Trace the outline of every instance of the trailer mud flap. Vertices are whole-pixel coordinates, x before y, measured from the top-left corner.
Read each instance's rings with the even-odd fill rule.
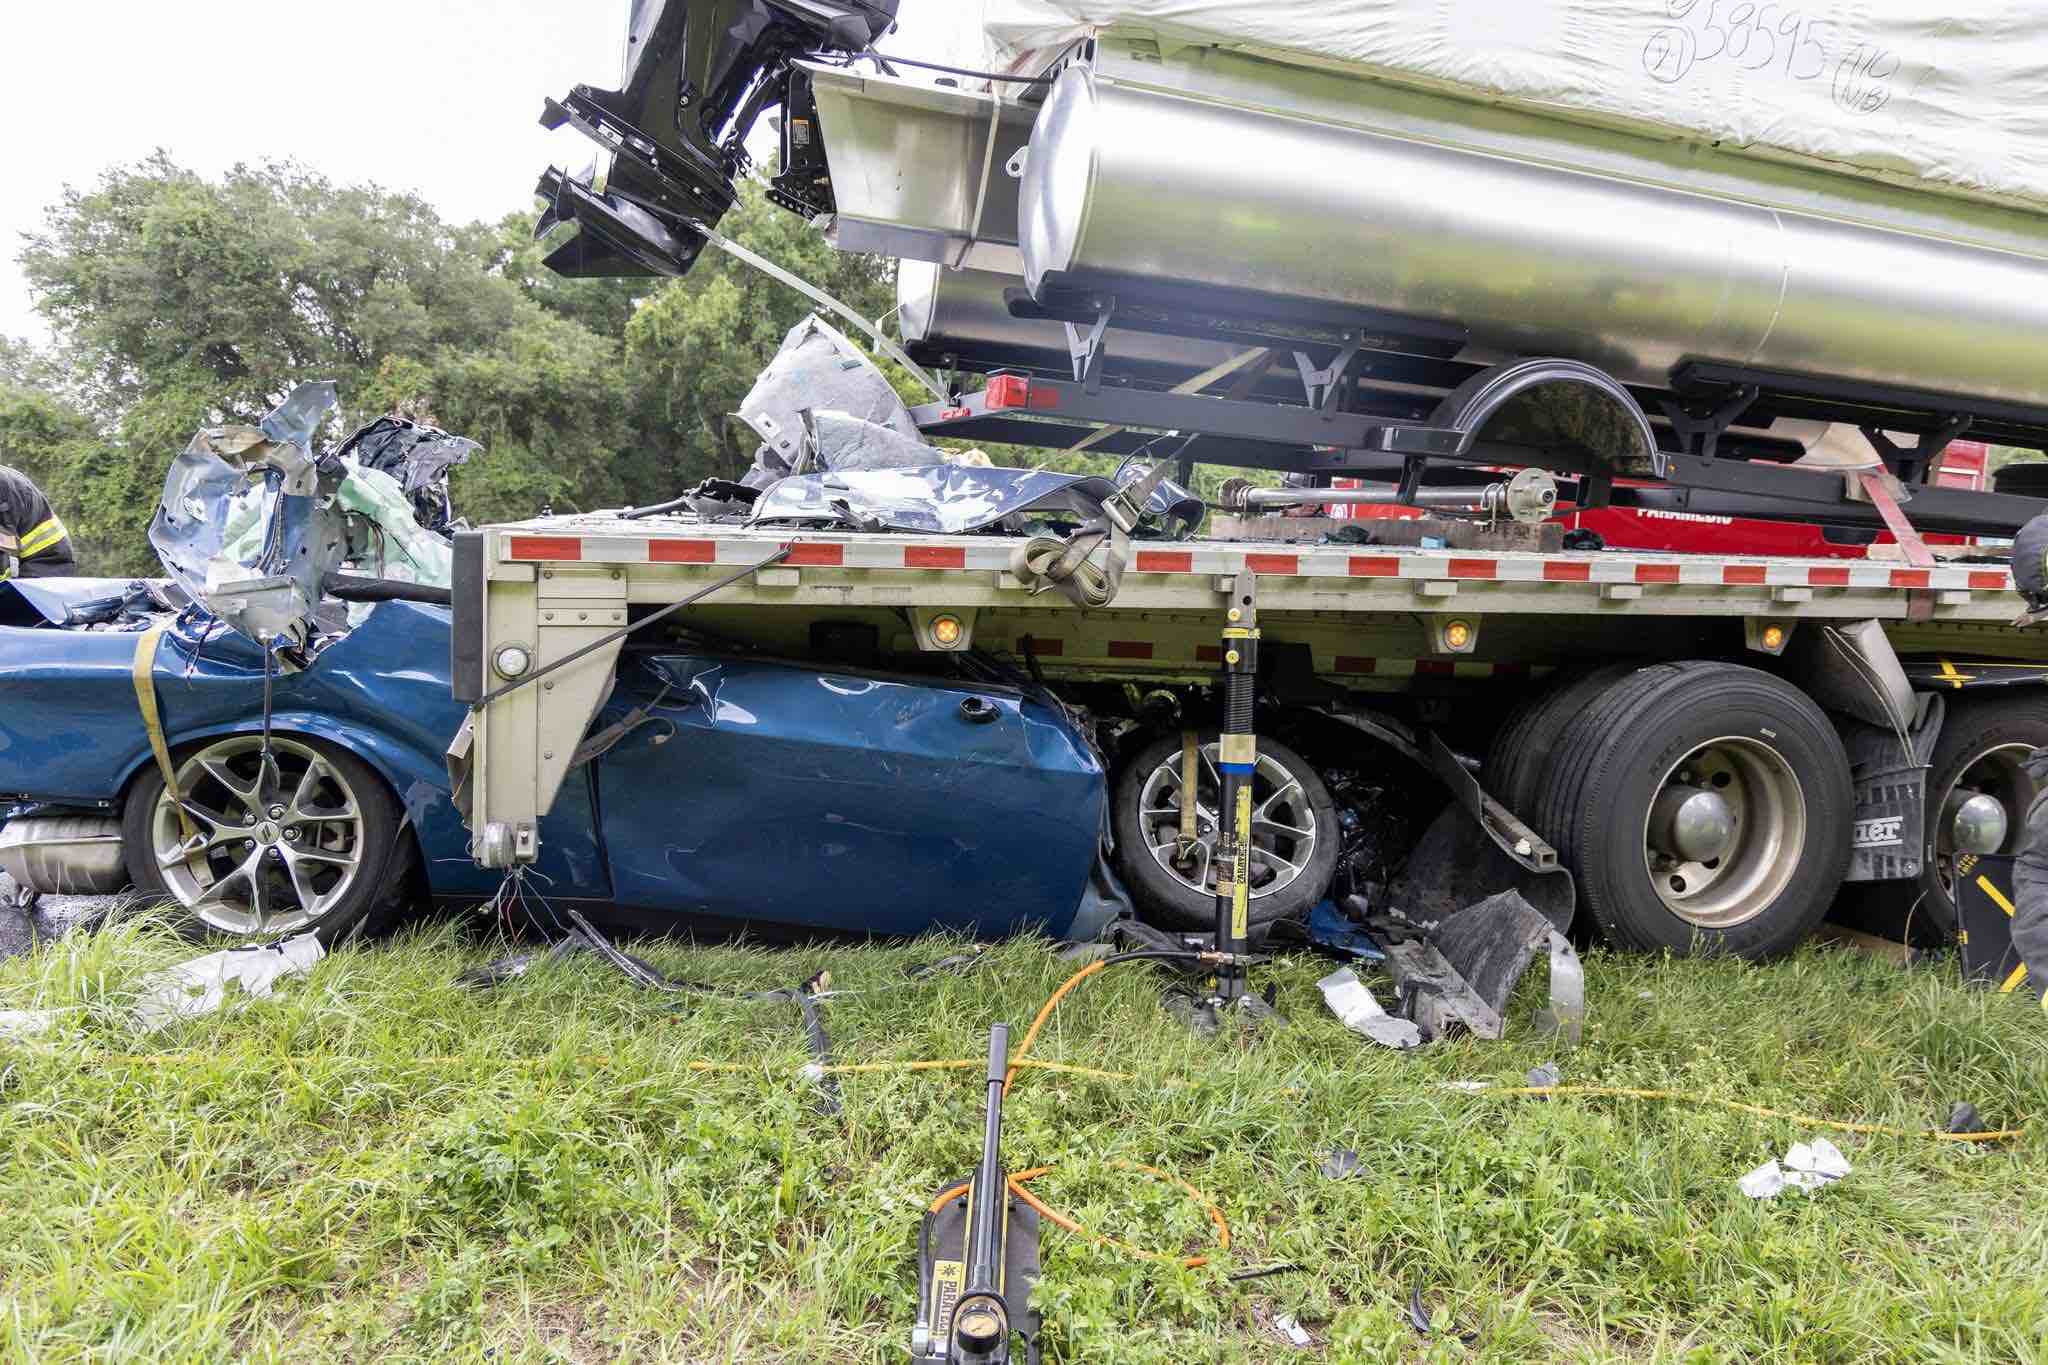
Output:
[[[1843,722],[1843,736],[1850,760],[1854,799],[1850,862],[1844,881],[1863,882],[1911,879],[1920,875],[1927,819],[1925,790],[1931,754],[1940,732],[1943,715],[1942,698],[1933,694],[1919,725],[1907,734],[1854,721]]]

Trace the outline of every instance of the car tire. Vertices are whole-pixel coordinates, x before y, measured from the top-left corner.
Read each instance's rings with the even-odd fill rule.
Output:
[[[2006,832],[1996,852],[2007,855],[2016,851],[2024,832],[2026,812],[2037,792],[2019,766],[2030,750],[2048,744],[2048,693],[2013,690],[1950,703],[1930,759],[1926,788],[1928,816],[1920,888],[1923,895],[1920,915],[1931,917],[1943,935],[1952,938],[1959,924],[1951,884],[1955,847],[1953,824],[1958,790],[1971,789],[1996,797],[2005,810]]]
[[[1215,928],[1215,893],[1196,889],[1195,880],[1214,885],[1206,857],[1195,875],[1174,872],[1156,848],[1177,826],[1177,816],[1158,812],[1178,809],[1178,775],[1183,745],[1179,735],[1165,735],[1146,744],[1125,764],[1115,786],[1112,817],[1117,869],[1131,891],[1141,919],[1168,931],[1201,931]],[[1259,769],[1254,788],[1254,802],[1286,820],[1278,828],[1301,830],[1310,837],[1266,836],[1255,831],[1255,842],[1270,837],[1275,857],[1292,857],[1299,870],[1283,875],[1271,860],[1254,859],[1254,881],[1248,903],[1248,921],[1255,931],[1280,920],[1301,917],[1327,894],[1340,852],[1335,802],[1317,773],[1296,751],[1274,740],[1258,740]],[[1215,807],[1213,759],[1218,737],[1212,730],[1199,737],[1208,758],[1198,782],[1198,809]],[[1201,834],[1205,848],[1214,851],[1213,818],[1205,816]],[[1263,870],[1282,882],[1262,890],[1258,874]],[[1290,780],[1299,790],[1274,803]]]
[[[187,849],[160,771],[151,764],[132,782],[123,805],[124,849],[131,880],[142,896],[171,905],[178,928],[189,937],[265,938],[314,932],[327,947],[377,929],[394,914],[404,885],[409,842],[401,842],[398,806],[379,776],[359,759],[326,743],[295,735],[276,734],[271,742],[281,781],[268,804],[257,801],[262,737],[238,733],[183,747],[172,759],[201,847]],[[270,819],[271,807],[286,810],[282,819]]]
[[[1530,820],[1572,869],[1581,901],[1612,943],[1634,950],[1721,953],[1758,961],[1788,952],[1809,936],[1842,884],[1849,856],[1853,800],[1847,756],[1834,728],[1820,708],[1790,683],[1756,669],[1717,661],[1643,667],[1609,683],[1563,730],[1537,783]]]
[[[1491,742],[1485,762],[1486,791],[1513,813],[1527,822],[1539,780],[1566,725],[1610,685],[1631,671],[1627,665],[1612,665],[1564,677],[1513,712]]]

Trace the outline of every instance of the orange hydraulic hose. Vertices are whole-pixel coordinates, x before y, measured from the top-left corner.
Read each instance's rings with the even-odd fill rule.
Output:
[[[1051,994],[1041,1007],[1012,1058],[1004,1083],[1004,1095],[1006,1099],[1015,1081],[1022,1060],[1031,1050],[1042,1028],[1060,1001],[1086,978],[1104,969],[1107,961],[1099,960],[1089,964],[1071,976]]]
[[[1056,1167],[1044,1164],[1009,1175],[1006,1180],[1008,1191],[1037,1212],[1043,1218],[1077,1236],[1143,1260],[1178,1264],[1190,1270],[1210,1264],[1209,1254],[1181,1257],[1141,1248],[1108,1235],[1092,1231],[1074,1219],[1050,1207],[1025,1187],[1029,1182],[1053,1171]],[[1218,1233],[1218,1251],[1227,1251],[1232,1243],[1229,1225],[1219,1206],[1196,1186],[1161,1169],[1140,1163],[1116,1160],[1108,1164],[1121,1169],[1134,1170],[1179,1187],[1202,1206]],[[930,1213],[937,1213],[949,1203],[967,1195],[971,1186],[964,1182],[941,1193],[928,1206]]]

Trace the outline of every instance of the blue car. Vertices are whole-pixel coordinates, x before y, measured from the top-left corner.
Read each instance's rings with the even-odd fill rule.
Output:
[[[448,608],[403,599],[356,608],[355,623],[296,670],[272,667],[266,725],[266,650],[165,583],[45,578],[0,583],[0,866],[33,891],[108,892],[127,886],[176,906],[194,931],[241,935],[315,931],[330,941],[365,927],[421,893],[440,904],[473,907],[499,891],[502,875],[475,866],[443,756],[465,713],[450,697]],[[1091,936],[1113,907],[1097,890],[1106,794],[1102,762],[1068,713],[1030,688],[795,663],[656,641],[628,650],[589,749],[543,824],[540,862],[525,879],[527,912],[541,919],[565,901],[625,931],[745,930],[775,937],[914,933],[937,927],[993,936],[1031,928]],[[171,798],[142,710],[151,694],[180,801]]]

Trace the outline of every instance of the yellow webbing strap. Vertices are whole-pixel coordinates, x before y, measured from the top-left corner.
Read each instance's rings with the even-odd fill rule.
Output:
[[[168,617],[146,630],[139,638],[132,666],[132,678],[142,718],[152,751],[178,818],[182,833],[188,841],[197,833],[184,806],[162,726],[153,679],[154,664],[161,637],[172,622]]]
[[[1196,792],[1199,769],[1199,740],[1196,730],[1183,730],[1180,806],[1179,854],[1184,857],[1198,839]]]

